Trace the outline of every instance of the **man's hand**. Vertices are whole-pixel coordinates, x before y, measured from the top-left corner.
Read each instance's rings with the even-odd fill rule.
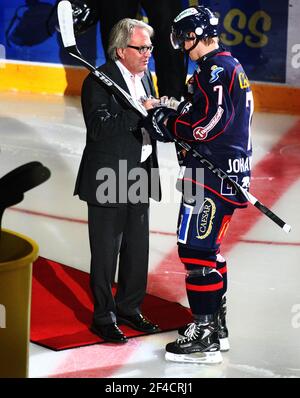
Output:
[[[160,106],[160,100],[153,97],[146,97],[141,99],[142,104],[146,110],[149,110],[154,108]]]
[[[172,109],[177,110],[179,105],[181,102],[176,99],[177,98],[164,96],[160,98],[160,104],[161,106],[165,106]]]

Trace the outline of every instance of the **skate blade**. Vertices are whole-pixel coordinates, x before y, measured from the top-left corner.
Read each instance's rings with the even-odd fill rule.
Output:
[[[220,350],[215,352],[206,352],[186,354],[176,354],[168,352],[165,353],[165,359],[169,361],[178,362],[194,363],[207,364],[217,364],[222,362],[223,360]]]
[[[228,338],[224,338],[220,339],[222,338],[219,339],[220,343],[220,351],[225,352],[225,351],[229,351],[230,347],[229,340]]]

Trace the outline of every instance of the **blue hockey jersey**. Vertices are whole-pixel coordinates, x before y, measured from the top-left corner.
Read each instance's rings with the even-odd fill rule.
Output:
[[[188,83],[188,90],[191,98],[181,106],[180,115],[168,125],[179,140],[186,141],[200,153],[224,171],[243,187],[248,189],[250,182],[252,149],[251,138],[251,122],[254,106],[252,93],[248,79],[242,65],[229,52],[219,49],[206,55],[198,62],[198,66]],[[196,184],[200,184],[222,198],[229,204],[239,207],[243,207],[247,205],[246,199],[235,191],[230,185],[219,178],[208,169],[204,169],[204,181],[197,181],[195,172],[202,164],[188,151],[181,164],[187,169],[183,178],[191,180]]]

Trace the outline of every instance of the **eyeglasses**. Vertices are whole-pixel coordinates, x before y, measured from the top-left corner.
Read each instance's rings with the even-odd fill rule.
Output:
[[[138,47],[138,46],[129,45],[126,47],[132,48],[136,50],[141,54],[144,54],[148,52],[146,51],[150,51],[151,54],[152,52],[154,47],[153,45],[147,46],[142,46]]]

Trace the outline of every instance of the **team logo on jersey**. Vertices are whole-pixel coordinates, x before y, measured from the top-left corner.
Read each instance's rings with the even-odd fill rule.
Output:
[[[193,136],[194,136],[196,140],[204,140],[206,139],[208,135],[208,131],[203,127],[197,127],[197,128],[193,130]]]
[[[224,71],[224,68],[222,67],[218,67],[217,65],[213,65],[211,68],[211,77],[209,81],[209,83],[213,83],[216,82],[219,78],[219,74]]]
[[[197,217],[196,227],[197,229],[197,234],[196,238],[202,240],[208,237],[210,234],[212,230],[213,225],[213,221],[215,217],[216,210],[216,206],[213,200],[209,198],[205,198],[204,202],[199,211]]]

